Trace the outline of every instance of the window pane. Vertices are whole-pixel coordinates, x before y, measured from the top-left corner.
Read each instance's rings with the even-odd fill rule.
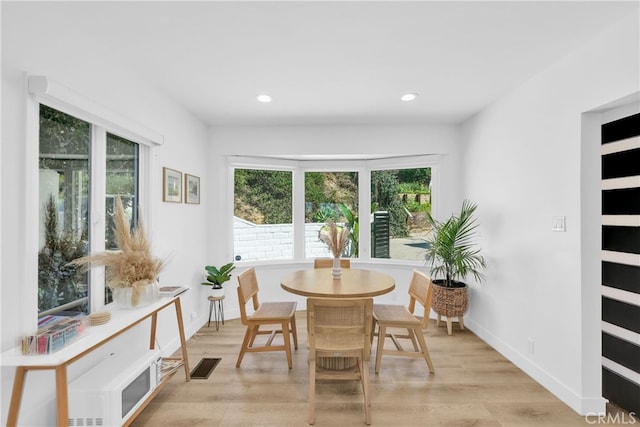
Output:
[[[115,239],[114,228],[115,198],[119,195],[122,201],[125,213],[133,228],[137,224],[138,214],[138,178],[139,148],[138,144],[112,134],[107,133],[106,146],[106,177],[105,222],[105,246],[106,250],[117,249]],[[112,302],[111,288],[105,287],[105,304]]]
[[[39,173],[40,231],[38,261],[38,312],[40,317],[58,310],[88,312],[88,274],[68,265],[70,261],[87,254],[89,222],[89,153],[91,133],[90,124],[41,104],[40,109],[39,152]]]
[[[243,169],[235,169],[234,174],[234,247],[236,261],[286,259],[293,259],[292,190],[292,172],[286,171]]]
[[[426,221],[426,213],[431,211],[431,168],[415,168],[411,169],[379,170],[371,172],[371,193],[372,207],[371,242],[372,246],[371,250],[372,258],[388,258],[402,260],[423,261],[426,247],[426,236],[429,230]]]
[[[344,257],[358,257],[358,240],[359,234],[358,211],[358,172],[305,172],[305,257],[310,258],[331,256],[331,253],[325,243],[321,242],[318,236],[320,229],[326,224],[327,220],[332,220],[338,224],[347,226],[351,232],[350,240],[343,253]]]

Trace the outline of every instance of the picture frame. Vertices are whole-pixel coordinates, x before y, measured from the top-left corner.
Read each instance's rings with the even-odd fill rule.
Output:
[[[200,204],[200,178],[197,176],[185,173],[185,190],[184,188],[185,196],[185,203],[192,204]]]
[[[181,172],[167,167],[163,167],[163,201],[167,202],[182,203],[182,174]]]

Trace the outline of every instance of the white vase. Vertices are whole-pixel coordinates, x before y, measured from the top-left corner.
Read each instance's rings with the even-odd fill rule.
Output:
[[[340,259],[340,257],[334,257],[333,259],[333,263],[332,274],[334,279],[338,279],[341,277],[342,269]]]
[[[159,285],[157,281],[154,281],[146,285],[139,286],[136,292],[133,287],[118,287],[113,289],[113,299],[118,307],[127,309],[143,307],[152,303],[159,299]]]

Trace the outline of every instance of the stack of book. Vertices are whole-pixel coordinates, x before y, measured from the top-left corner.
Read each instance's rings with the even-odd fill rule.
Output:
[[[75,341],[85,333],[87,320],[86,316],[67,317],[65,316],[46,316],[39,321],[39,328],[36,334],[23,337],[21,342],[22,354],[51,354],[61,349]]]
[[[160,296],[170,297],[174,297],[183,293],[184,292],[186,292],[189,288],[177,285],[172,285],[174,286],[162,286],[159,288],[159,292]]]

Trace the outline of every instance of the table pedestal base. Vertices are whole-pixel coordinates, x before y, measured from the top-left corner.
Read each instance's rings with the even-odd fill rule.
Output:
[[[336,357],[332,358],[326,357],[318,357],[316,363],[318,367],[329,370],[344,370],[349,369],[357,365],[357,358],[349,357]]]

